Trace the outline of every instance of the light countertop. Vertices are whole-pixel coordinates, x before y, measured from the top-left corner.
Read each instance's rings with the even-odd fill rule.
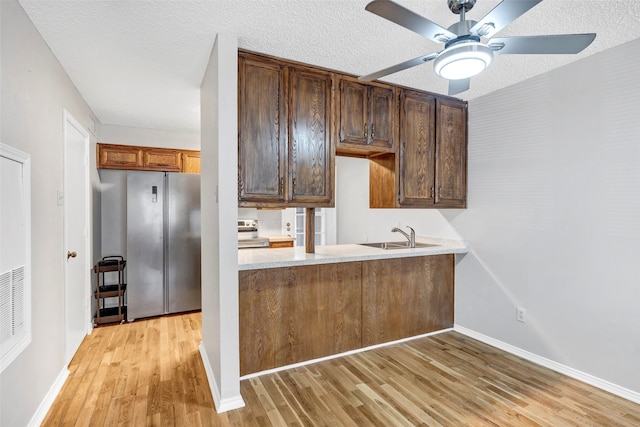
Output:
[[[368,260],[448,254],[465,253],[469,251],[466,241],[425,237],[416,238],[416,242],[436,244],[433,246],[421,248],[393,249],[389,250],[381,249],[355,244],[316,246],[313,254],[306,253],[304,247],[283,248],[275,249],[242,249],[238,251],[238,267],[239,271],[269,268],[275,268],[306,265],[361,261]]]

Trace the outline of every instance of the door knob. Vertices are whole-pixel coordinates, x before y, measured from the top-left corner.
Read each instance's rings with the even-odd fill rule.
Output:
[[[67,261],[70,258],[75,258],[77,256],[77,252],[73,251],[74,252],[68,251],[67,254]]]

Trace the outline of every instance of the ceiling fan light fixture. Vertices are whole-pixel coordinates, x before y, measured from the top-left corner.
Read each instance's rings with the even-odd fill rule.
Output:
[[[493,56],[493,50],[484,44],[477,42],[465,42],[449,47],[435,59],[434,66],[435,72],[440,76],[449,80],[454,80],[467,79],[480,73],[491,64]]]

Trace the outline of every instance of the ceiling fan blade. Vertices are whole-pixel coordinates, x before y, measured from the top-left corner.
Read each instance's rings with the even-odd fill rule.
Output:
[[[552,35],[497,38],[491,39],[488,45],[493,49],[495,54],[574,54],[578,53],[590,45],[597,35],[594,33],[588,33],[584,34]]]
[[[457,37],[454,33],[402,6],[389,0],[373,0],[364,9],[368,11],[417,33],[429,39],[439,42],[446,42]]]
[[[490,37],[502,29],[543,0],[504,0],[500,3],[470,29],[471,34],[476,34],[483,37]]]
[[[384,69],[358,78],[359,81],[369,82],[381,77],[401,71],[424,63],[432,60],[436,58],[439,54],[439,52],[435,52],[429,54],[418,57]]]
[[[470,80],[468,77],[467,79],[453,80],[449,80],[449,85],[448,94],[451,95],[455,95],[468,90],[470,87]]]

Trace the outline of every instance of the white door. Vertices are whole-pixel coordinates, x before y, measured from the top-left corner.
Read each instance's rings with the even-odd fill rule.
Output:
[[[64,241],[65,245],[63,253],[65,265],[65,309],[65,361],[69,363],[88,331],[90,318],[89,311],[89,290],[91,285],[89,243],[88,235],[89,201],[88,149],[89,145],[89,135],[69,113],[64,111],[64,188],[63,192],[64,208]]]

